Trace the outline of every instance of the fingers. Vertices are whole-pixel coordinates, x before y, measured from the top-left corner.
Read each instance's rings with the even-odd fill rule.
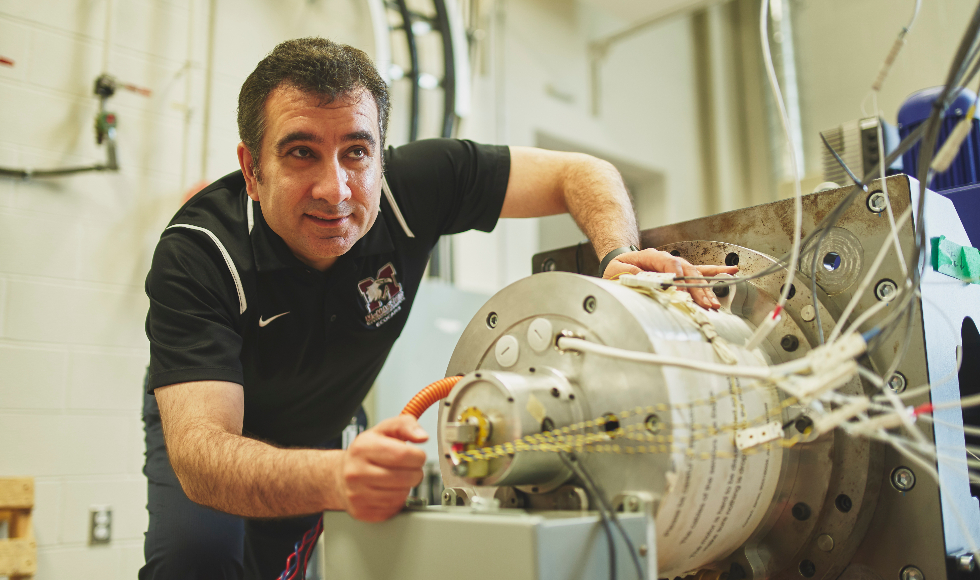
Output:
[[[637,252],[630,252],[619,255],[610,263],[605,272],[604,278],[612,278],[618,274],[627,273],[635,274],[641,271],[649,271],[665,273],[673,273],[680,277],[708,277],[720,274],[727,274],[734,275],[738,270],[738,266],[728,266],[712,265],[694,266],[684,259],[659,250],[647,249]],[[707,288],[685,288],[691,295],[695,303],[707,309],[716,309],[720,307],[720,303],[712,290]],[[695,279],[691,282],[700,282]]]
[[[424,442],[428,437],[413,417],[405,415],[386,420],[359,435],[344,453],[339,483],[346,505],[346,509],[353,517],[365,521],[381,521],[395,515],[401,510],[410,491],[421,482],[426,457],[424,451],[405,442]]]
[[[420,443],[428,440],[428,435],[421,427],[415,418],[410,415],[399,415],[382,421],[372,429],[389,437],[405,441],[409,441],[415,443]]]

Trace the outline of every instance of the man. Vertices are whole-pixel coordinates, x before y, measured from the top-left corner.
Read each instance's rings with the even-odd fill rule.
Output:
[[[240,171],[219,180],[187,202],[161,237],[146,284],[151,304],[146,324],[152,350],[145,409],[150,522],[140,578],[276,578],[299,538],[322,510],[345,510],[358,520],[381,521],[399,512],[410,490],[421,481],[424,452],[404,442],[423,442],[428,435],[406,415],[388,419],[359,435],[346,450],[330,449],[359,406],[405,322],[431,249],[439,236],[475,228],[490,231],[499,217],[532,217],[570,211],[601,257],[639,242],[630,202],[618,173],[609,164],[584,155],[481,145],[455,140],[424,141],[385,151],[383,145],[389,110],[387,88],[364,53],[320,38],[286,41],[267,56],[245,82],[239,98]],[[606,274],[644,269],[710,275],[731,268],[696,268],[663,252],[622,252],[609,266]],[[718,307],[713,295],[699,290],[694,296],[704,307]]]

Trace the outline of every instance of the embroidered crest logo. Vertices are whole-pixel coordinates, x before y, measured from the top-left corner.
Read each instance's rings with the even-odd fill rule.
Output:
[[[404,294],[396,278],[396,271],[390,262],[378,270],[376,278],[366,278],[358,283],[358,289],[367,306],[368,313],[365,317],[366,324],[379,327],[400,311],[404,298]]]

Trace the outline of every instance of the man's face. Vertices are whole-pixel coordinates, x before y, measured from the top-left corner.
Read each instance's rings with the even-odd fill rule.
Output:
[[[238,147],[239,161],[246,178],[248,195],[259,202],[266,222],[286,243],[297,258],[317,270],[326,270],[373,226],[378,212],[382,177],[378,110],[373,96],[368,91],[359,91],[336,99],[330,104],[322,105],[318,97],[291,87],[280,87],[271,93],[265,104],[266,129],[261,146],[260,183],[252,171],[252,157],[242,143]]]

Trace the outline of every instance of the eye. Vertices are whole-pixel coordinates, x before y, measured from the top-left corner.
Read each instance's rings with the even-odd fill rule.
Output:
[[[298,147],[290,151],[290,155],[297,158],[304,159],[312,157],[313,155],[311,150],[305,147]]]
[[[349,156],[355,159],[360,159],[364,158],[368,156],[368,152],[365,148],[361,147],[355,147],[349,152]]]

